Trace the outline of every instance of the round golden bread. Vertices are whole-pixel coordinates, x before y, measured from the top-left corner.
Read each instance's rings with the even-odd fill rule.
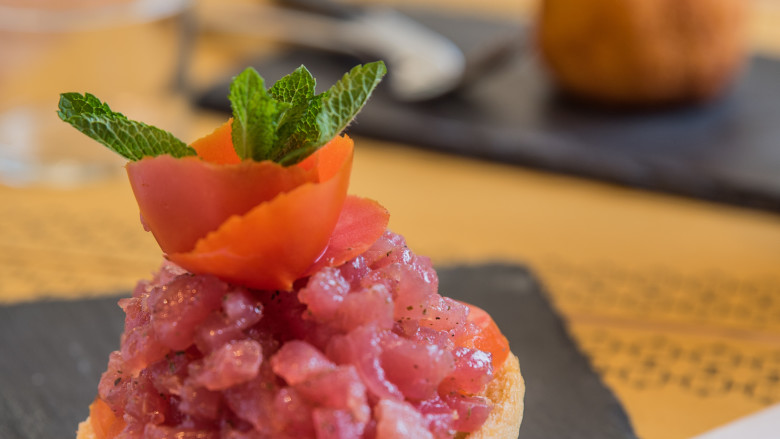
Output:
[[[91,423],[91,419],[88,415],[87,419],[81,422],[78,427],[76,439],[97,439]]]
[[[745,39],[746,1],[739,0],[543,0],[538,18],[536,36],[541,55],[552,76],[561,88],[571,93],[591,100],[614,105],[653,106],[702,101],[715,97],[727,88],[740,70],[745,57]]]
[[[525,386],[520,371],[519,362],[516,356],[510,354],[502,366],[496,373],[493,380],[489,384],[484,395],[493,402],[494,406],[487,420],[479,430],[463,437],[467,439],[516,439],[523,416]],[[80,422],[77,433],[77,439],[96,439],[89,416],[84,422]]]
[[[488,385],[485,396],[495,404],[487,420],[480,429],[466,436],[467,439],[517,439],[523,415],[525,387],[521,373],[518,358],[511,353],[502,366],[496,373],[493,380]]]

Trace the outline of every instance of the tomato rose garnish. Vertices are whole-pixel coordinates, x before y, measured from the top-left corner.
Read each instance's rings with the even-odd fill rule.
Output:
[[[217,164],[236,164],[241,162],[241,159],[235,151],[232,141],[232,118],[231,118],[209,135],[197,140],[190,145],[196,152],[198,157],[206,161]]]
[[[145,225],[154,235],[162,250],[169,254],[192,251],[198,240],[215,230],[231,216],[245,214],[260,204],[299,187],[305,183],[316,183],[320,180],[317,168],[305,169],[298,165],[287,167],[268,161],[259,162],[247,161],[226,165],[211,163],[195,157],[174,158],[166,154],[128,163],[126,170]],[[351,163],[351,145],[349,162],[344,154],[338,155],[345,160],[344,178],[348,180]],[[315,154],[330,155],[325,147]],[[339,204],[334,209],[341,209]]]
[[[387,227],[389,219],[389,213],[385,208],[375,201],[369,199],[352,196],[347,196],[338,221],[323,255],[307,270],[306,275],[310,275],[327,266],[338,266],[368,250],[371,246],[384,232]]]
[[[243,162],[231,165],[218,165],[194,158],[175,159],[165,156],[140,160],[127,165],[128,175],[146,225],[173,262],[194,273],[209,273],[229,281],[255,288],[289,290],[295,280],[305,275],[316,261],[318,267],[341,263],[367,249],[380,236],[387,224],[388,214],[379,204],[369,200],[352,199],[343,211],[352,163],[353,141],[347,137],[337,137],[299,165],[284,167],[271,162]]]
[[[264,79],[250,67],[232,79],[229,95],[233,117],[210,134],[188,145],[165,130],[128,119],[91,94],[65,93],[61,95],[58,114],[62,120],[130,160],[126,168],[144,225],[153,235],[168,258],[193,274],[213,274],[227,281],[258,289],[291,290],[295,281],[310,274],[313,269],[342,263],[365,250],[380,237],[388,222],[388,212],[373,201],[347,197],[354,146],[352,140],[340,134],[362,108],[387,71],[384,62],[378,61],[353,68],[324,93],[315,94],[315,80],[303,65],[266,89]]]

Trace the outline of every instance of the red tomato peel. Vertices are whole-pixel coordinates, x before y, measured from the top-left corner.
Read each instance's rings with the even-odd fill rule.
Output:
[[[389,221],[389,212],[376,201],[349,195],[345,201],[337,223],[331,236],[324,254],[308,269],[305,275],[307,276],[327,266],[338,266],[368,250],[382,235],[386,229]]]
[[[236,164],[242,161],[235,151],[232,141],[232,117],[213,132],[197,140],[190,145],[197,153],[198,157],[206,161],[217,164]]]
[[[164,253],[186,252],[192,250],[198,240],[217,228],[233,215],[243,215],[258,205],[304,184],[317,181],[317,173],[296,167],[286,167],[270,162],[256,162],[248,161],[232,165],[218,165],[206,162],[194,157],[176,158],[165,155],[129,163],[126,167],[130,183],[145,223],[154,235]]]
[[[471,341],[472,346],[467,346],[491,353],[493,369],[497,371],[507,358],[510,352],[509,343],[489,314],[481,308],[470,304],[465,303],[469,308],[468,321],[473,323],[481,330]]]
[[[199,239],[192,251],[169,253],[169,259],[193,273],[209,273],[228,281],[254,288],[290,290],[294,281],[304,275],[307,270],[323,253],[339,218],[346,197],[352,161],[353,142],[348,137],[335,138],[318,152],[317,173],[320,177],[320,183],[306,183],[256,206],[244,215],[230,217],[214,231]],[[337,170],[333,163],[341,163]]]

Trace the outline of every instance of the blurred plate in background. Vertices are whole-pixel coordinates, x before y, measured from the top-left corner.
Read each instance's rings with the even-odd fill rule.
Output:
[[[737,205],[780,211],[780,122],[780,60],[755,56],[735,88],[722,98],[707,105],[628,112],[610,110],[575,101],[560,95],[552,86],[526,41],[518,41],[508,59],[471,71],[470,80],[454,93],[437,100],[415,104],[399,102],[382,85],[349,132],[451,153],[593,178],[635,187],[666,192]],[[512,22],[492,22],[459,16],[441,16],[428,13],[408,12],[415,18],[450,38],[463,49],[468,62],[484,56],[492,42],[500,42],[518,26]],[[270,83],[304,63],[325,87],[362,59],[310,50],[296,49],[250,61]],[[196,98],[201,106],[228,111],[227,79]]]

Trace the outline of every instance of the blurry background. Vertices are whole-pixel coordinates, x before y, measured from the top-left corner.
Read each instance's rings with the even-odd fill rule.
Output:
[[[626,407],[641,438],[686,438],[780,401],[780,222],[776,212],[778,133],[780,77],[780,3],[776,0],[738,0],[745,8],[746,65],[722,93],[706,102],[653,105],[646,109],[560,94],[550,70],[541,67],[537,34],[540,2],[527,0],[349,1],[352,6],[394,5],[427,25],[449,31],[470,56],[468,86],[438,100],[410,103],[392,95],[389,78],[351,129],[358,138],[351,192],[381,201],[392,213],[390,228],[405,235],[416,253],[430,255],[437,265],[502,261],[526,264],[538,274],[583,350]],[[117,159],[58,120],[55,111],[60,91],[91,91],[131,118],[161,126],[188,142],[206,134],[225,119],[219,99],[225,80],[251,63],[265,75],[305,55],[326,73],[345,56],[300,51],[282,43],[304,38],[326,18],[346,29],[344,14],[279,11],[276,3],[244,0],[63,2],[1,0],[0,11],[0,301],[8,303],[46,298],[80,298],[126,291],[158,266],[161,256],[151,236],[141,231],[136,206]],[[644,28],[648,21],[635,18],[683,1],[642,0],[640,9],[608,22],[626,32]],[[691,135],[697,147],[681,155],[673,140]],[[291,16],[306,23],[300,30],[278,25]],[[677,8],[668,22],[691,16]],[[576,64],[584,72],[599,65],[595,61]],[[716,184],[701,186],[701,176],[714,176]],[[594,35],[606,35],[608,25],[595,27]],[[569,0],[571,11],[588,0]],[[602,1],[616,11],[621,0]],[[707,145],[723,147],[717,155]],[[485,63],[475,70],[473,59]]]

